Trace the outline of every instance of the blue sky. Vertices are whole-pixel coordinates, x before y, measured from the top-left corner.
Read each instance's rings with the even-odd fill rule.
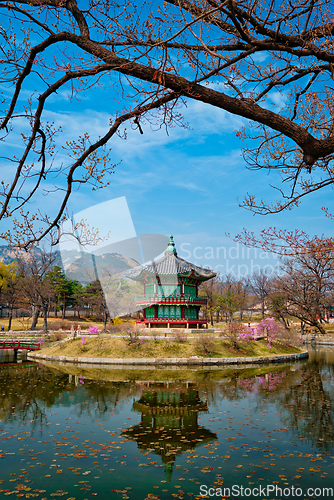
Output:
[[[247,170],[241,152],[242,142],[235,135],[235,131],[245,123],[242,119],[204,104],[192,101],[182,111],[190,128],[172,128],[167,133],[163,129],[153,130],[149,124],[142,124],[144,135],[127,124],[127,140],[116,137],[111,142],[111,160],[117,164],[109,187],[93,192],[87,186],[73,195],[68,208],[72,214],[94,205],[125,196],[136,234],[151,233],[174,235],[180,256],[198,264],[208,266],[223,274],[227,272],[240,276],[248,274],[260,267],[277,265],[277,257],[239,249],[224,233],[236,234],[245,228],[258,233],[262,229],[272,226],[282,228],[303,230],[311,234],[325,234],[331,237],[334,223],[327,219],[321,209],[322,205],[331,208],[332,192],[330,188],[305,198],[300,207],[291,211],[268,216],[255,215],[237,205],[248,191],[267,200],[274,200],[277,194],[268,184],[279,184],[279,177],[272,172]],[[95,135],[101,134],[111,115],[101,109],[101,104],[96,93],[86,98],[73,113],[57,111],[53,118],[63,124],[65,134],[73,135],[84,129]]]

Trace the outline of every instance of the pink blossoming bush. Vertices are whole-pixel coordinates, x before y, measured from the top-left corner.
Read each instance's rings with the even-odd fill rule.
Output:
[[[272,317],[273,318],[267,318],[258,323],[257,327],[257,331],[258,335],[264,336],[266,337],[268,342],[267,345],[271,350],[273,340],[280,334],[282,334],[283,329],[281,324],[278,322]]]
[[[84,344],[86,340],[86,336],[82,336],[81,339],[82,346]]]
[[[250,340],[254,340],[255,336],[255,329],[248,326],[247,327],[243,326],[241,332],[239,332],[238,336],[239,340],[250,341]]]
[[[99,333],[99,328],[96,326],[90,326],[89,329],[89,334],[95,334]]]

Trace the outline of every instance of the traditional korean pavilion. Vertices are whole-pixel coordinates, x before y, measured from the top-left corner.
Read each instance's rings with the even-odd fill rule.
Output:
[[[136,306],[143,310],[144,318],[136,322],[143,323],[148,327],[162,327],[173,328],[177,327],[194,328],[207,327],[207,320],[200,319],[199,314],[200,308],[207,303],[207,298],[198,296],[198,287],[203,282],[212,278],[217,275],[210,270],[199,267],[178,257],[172,235],[163,257],[143,267],[134,269],[128,273],[128,277],[143,284],[144,288],[144,296],[136,298]]]

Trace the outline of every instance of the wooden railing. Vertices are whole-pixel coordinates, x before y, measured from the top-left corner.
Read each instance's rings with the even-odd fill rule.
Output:
[[[203,324],[207,324],[207,320],[196,319],[186,318],[147,318],[143,319],[140,319],[136,321],[137,324],[160,323],[168,323],[173,324],[177,323],[182,324],[197,324],[201,325]]]
[[[206,305],[208,300],[208,299],[204,297],[197,297],[188,295],[174,296],[165,297],[157,295],[148,295],[135,298],[136,304],[164,304],[169,305],[184,304],[188,304]]]
[[[13,340],[9,341],[10,340],[2,341],[0,339],[0,350],[7,349],[31,350],[40,350],[40,343],[36,342],[24,341],[17,341]]]

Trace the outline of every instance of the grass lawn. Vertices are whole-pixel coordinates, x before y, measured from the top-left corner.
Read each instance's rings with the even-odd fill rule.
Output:
[[[165,358],[182,357],[187,358],[193,356],[220,358],[218,357],[236,357],[265,356],[297,353],[302,351],[298,347],[276,343],[269,349],[265,340],[257,341],[238,341],[236,346],[229,341],[200,336],[196,339],[191,339],[181,342],[171,337],[166,339],[146,340],[138,341],[132,344],[125,338],[112,337],[108,335],[102,335],[95,337],[86,337],[83,344],[81,339],[74,339],[60,343],[52,347],[47,347],[42,350],[43,354],[79,357],[139,358]]]

